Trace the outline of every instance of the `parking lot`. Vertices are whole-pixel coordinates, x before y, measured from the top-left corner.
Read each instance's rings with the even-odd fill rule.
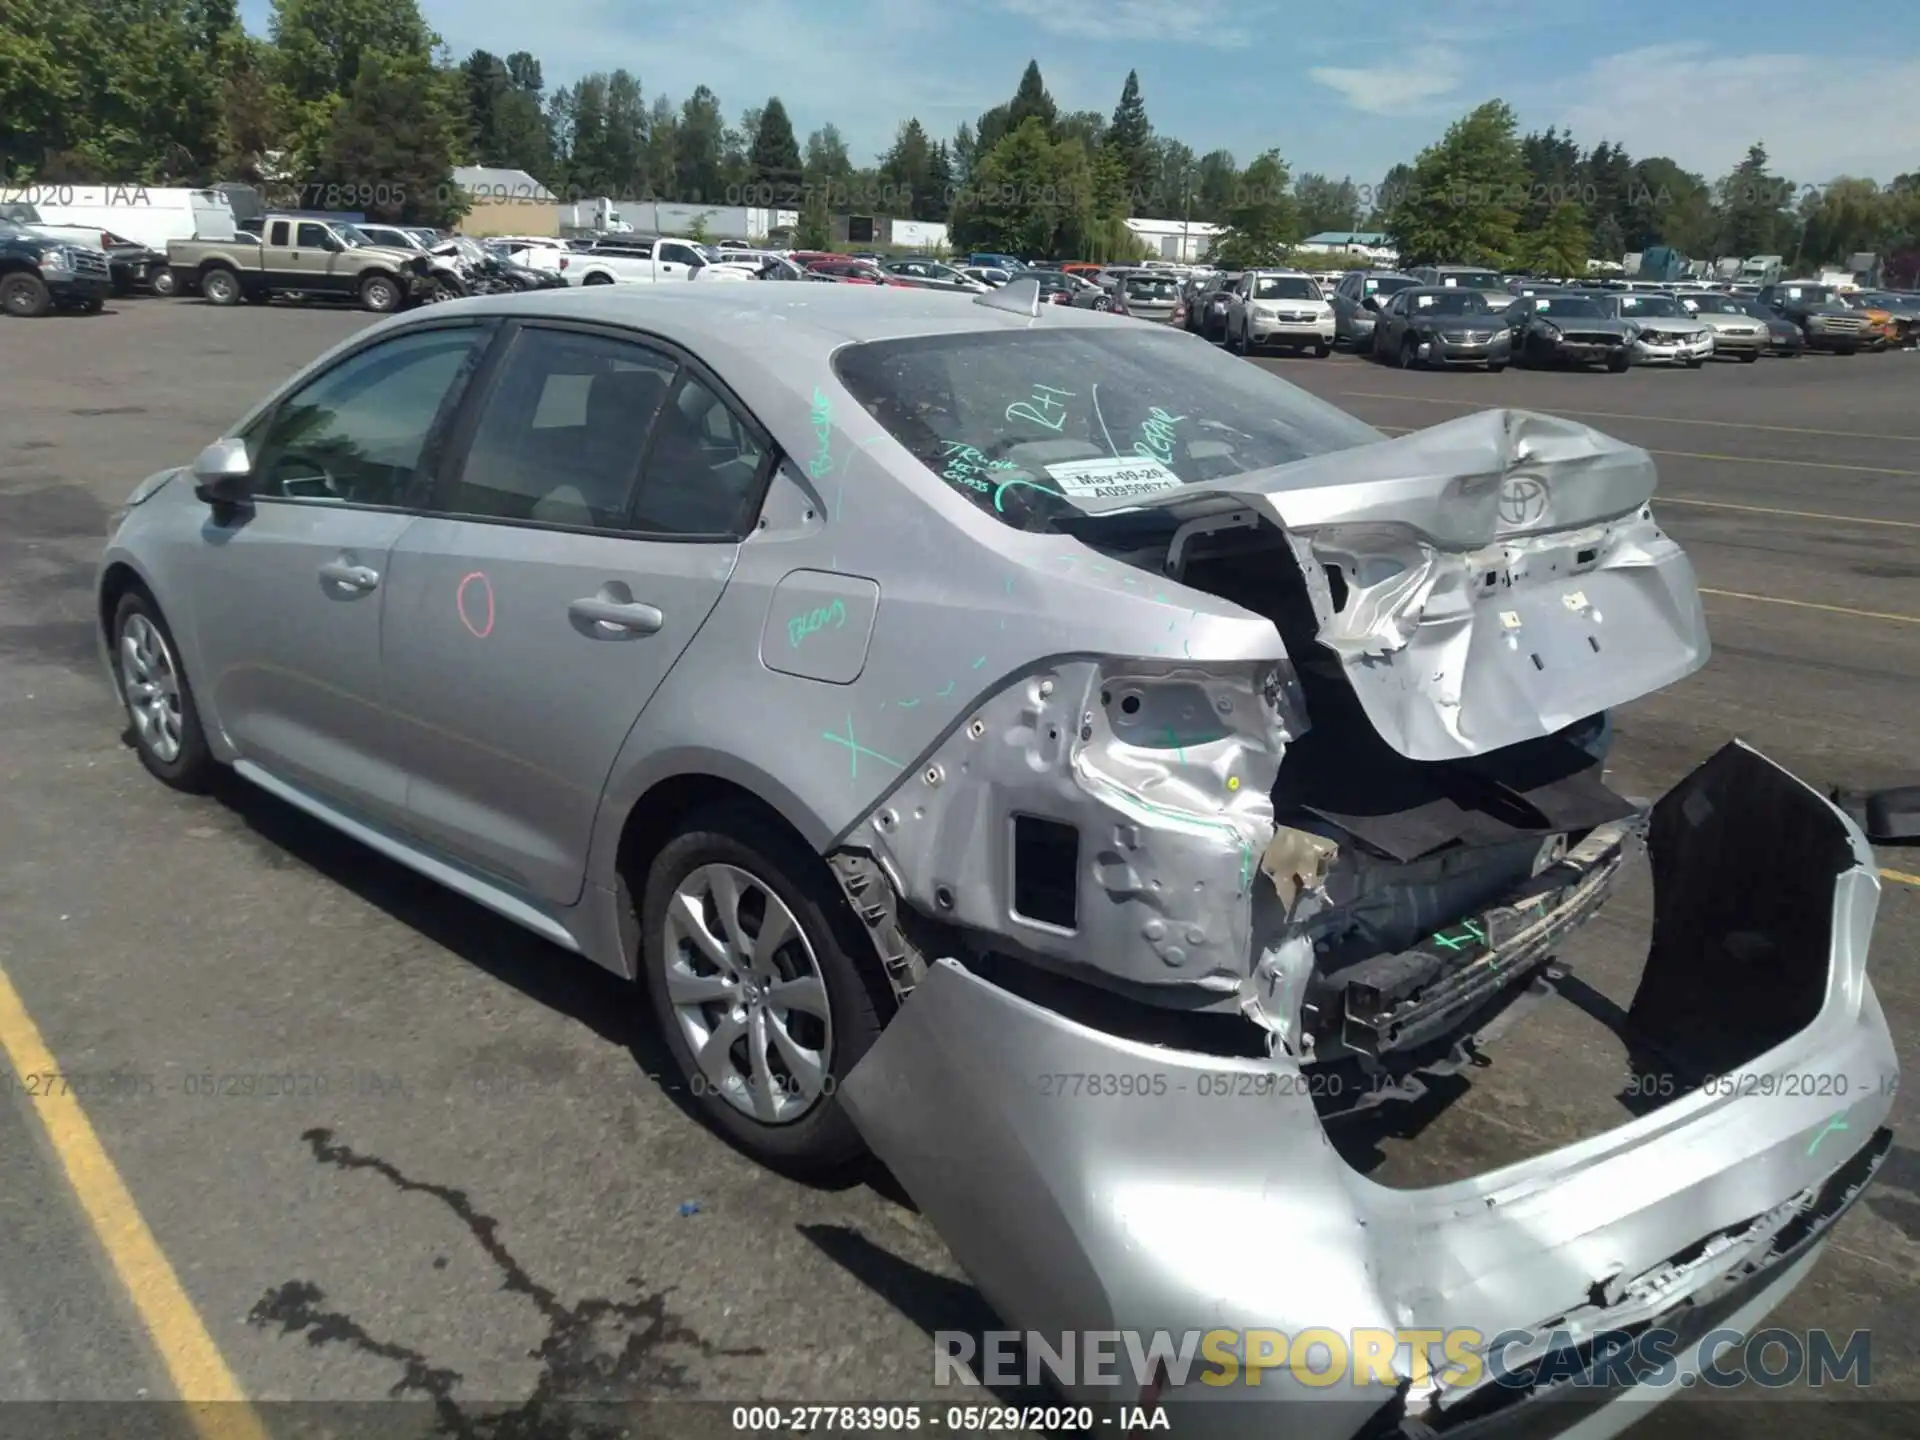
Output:
[[[278,1401],[432,1401],[450,1433],[561,1435],[541,1418],[557,1397],[893,1401],[953,1398],[932,1385],[930,1332],[994,1323],[936,1238],[882,1177],[832,1190],[792,1184],[733,1154],[690,1116],[625,985],[249,790],[193,801],[155,784],[134,759],[94,653],[91,574],[112,510],[146,473],[187,460],[283,375],[373,318],[357,312],[127,298],[97,317],[0,324],[9,364],[0,410],[0,962],[0,1026],[16,1093],[0,1106],[0,1395],[28,1400],[166,1396],[170,1368],[259,1403],[271,1431]],[[1652,797],[1736,734],[1814,783],[1860,787],[1920,783],[1920,355],[1895,353],[1622,374],[1400,372],[1346,357],[1256,360],[1392,434],[1498,404],[1558,413],[1652,449],[1662,468],[1656,511],[1696,564],[1715,648],[1704,672],[1619,714],[1615,788]],[[1908,1405],[1796,1410],[1795,1434],[1892,1435],[1920,1411],[1920,1162],[1911,1089],[1895,1109],[1902,1136],[1877,1183],[1776,1322],[1873,1334],[1873,1393]],[[1617,1057],[1572,1013],[1543,1017],[1544,1037],[1436,1123],[1468,1172],[1619,1122]],[[1871,970],[1898,1041],[1920,1025],[1920,854],[1888,850]],[[1602,1000],[1629,1001],[1650,907],[1636,881],[1567,956]],[[1711,1397],[1646,1433],[1748,1434],[1752,1415]],[[19,1072],[50,1067],[78,1082],[61,1104],[26,1098]],[[78,1155],[92,1166],[79,1194],[60,1171]],[[503,1406],[520,1428],[473,1428]]]

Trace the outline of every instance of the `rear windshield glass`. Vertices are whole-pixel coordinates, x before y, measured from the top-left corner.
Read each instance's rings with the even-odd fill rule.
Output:
[[[981,508],[1019,528],[1039,530],[1077,512],[1076,500],[1106,510],[1119,501],[1148,498],[1183,485],[1217,480],[1380,439],[1380,433],[1273,374],[1175,332],[1129,327],[1086,326],[1060,330],[951,334],[857,344],[838,351],[833,362],[842,382],[872,416],[933,474]]]
[[[1124,282],[1126,295],[1130,299],[1148,301],[1174,299],[1176,285],[1171,280],[1151,277],[1127,277]]]

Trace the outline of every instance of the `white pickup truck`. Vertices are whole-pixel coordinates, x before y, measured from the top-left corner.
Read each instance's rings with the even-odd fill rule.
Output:
[[[747,280],[755,277],[752,266],[718,263],[697,243],[668,236],[655,239],[621,239],[601,239],[583,248],[563,248],[558,245],[527,245],[514,256],[521,263],[537,268],[560,270],[571,284],[647,283],[686,280]]]

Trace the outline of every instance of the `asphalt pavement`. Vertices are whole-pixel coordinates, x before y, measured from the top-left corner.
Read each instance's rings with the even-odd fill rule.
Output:
[[[933,1233],[880,1175],[829,1190],[788,1182],[730,1151],[690,1115],[628,987],[243,787],[198,800],[164,790],[135,761],[94,654],[91,576],[112,510],[146,473],[187,460],[272,384],[371,318],[356,312],[126,299],[99,316],[0,323],[0,973],[0,1038],[14,1061],[0,1109],[0,1400],[107,1401],[171,1395],[183,1373],[208,1397],[244,1398],[276,1437],[299,1401],[339,1406],[407,1399],[446,1433],[552,1435],[559,1398],[937,1402],[930,1332],[995,1324]],[[1663,473],[1658,515],[1692,555],[1706,593],[1715,657],[1702,673],[1619,714],[1615,785],[1653,796],[1737,734],[1818,785],[1920,782],[1912,739],[1920,692],[1920,354],[1890,354],[1607,375],[1398,373],[1348,356],[1258,361],[1384,429],[1418,428],[1488,405],[1563,413],[1655,450]],[[1647,898],[1636,881],[1570,953],[1591,1003],[1540,1017],[1542,1043],[1490,1074],[1416,1146],[1385,1144],[1378,1178],[1416,1184],[1439,1168],[1470,1171],[1619,1122],[1617,1056],[1595,1014],[1630,997]],[[1910,1090],[1897,1104],[1903,1140],[1778,1324],[1873,1332],[1873,1394],[1920,1402],[1920,1168]],[[1871,971],[1902,1046],[1920,1021],[1920,853],[1889,851]],[[1748,1434],[1744,1410],[1687,1404],[1689,1435]],[[1875,1407],[1832,1433],[1887,1435],[1896,1407]],[[23,1054],[60,1071],[60,1095],[36,1094]]]

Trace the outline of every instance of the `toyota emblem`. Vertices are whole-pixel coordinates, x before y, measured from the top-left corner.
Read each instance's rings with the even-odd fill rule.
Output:
[[[1542,481],[1525,477],[1515,477],[1506,481],[1501,488],[1498,504],[1498,512],[1501,520],[1508,525],[1518,527],[1530,525],[1544,517],[1548,503],[1547,489]]]

